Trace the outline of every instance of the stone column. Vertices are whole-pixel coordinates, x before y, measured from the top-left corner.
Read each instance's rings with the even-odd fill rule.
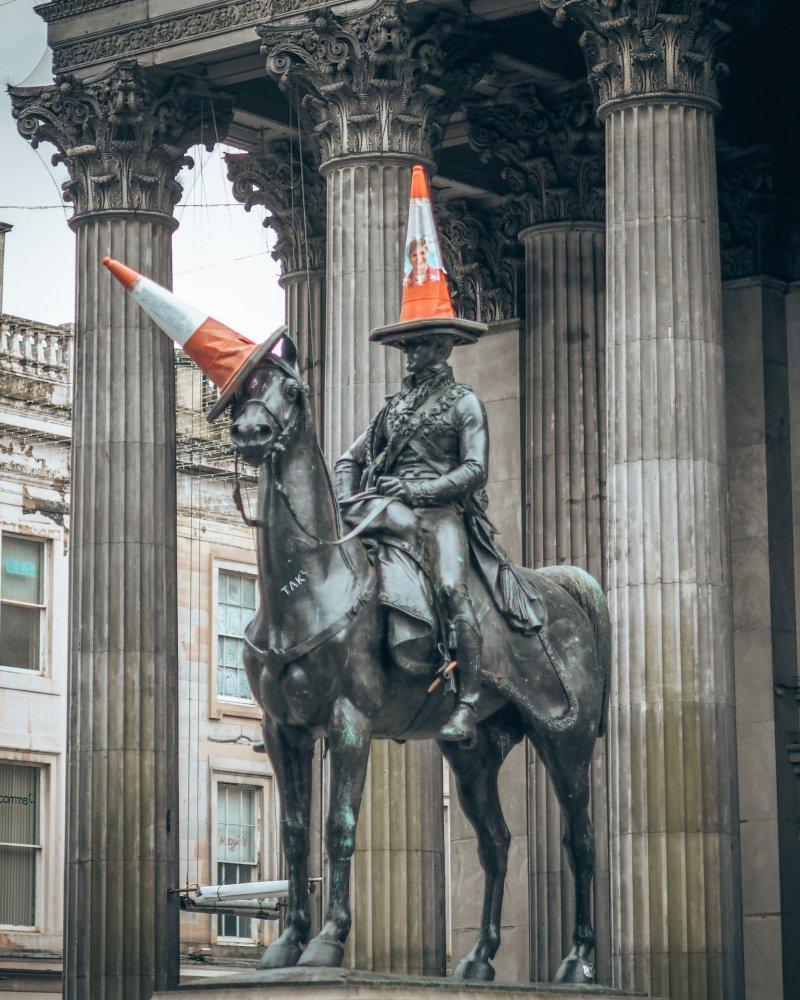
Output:
[[[53,142],[71,175],[64,194],[76,207],[70,224],[77,234],[77,268],[70,559],[70,648],[64,957],[64,996],[78,1000],[145,1000],[178,979],[178,899],[168,891],[178,886],[178,737],[174,353],[171,341],[156,329],[101,267],[102,256],[110,254],[166,286],[171,283],[172,210],[181,192],[175,178],[203,127],[211,135],[211,102],[189,80],[148,78],[133,62],[124,62],[91,84],[64,76],[51,88],[11,88],[13,111],[21,134],[34,144]],[[217,129],[225,135],[227,111],[220,100],[215,107]]]
[[[297,343],[300,369],[311,390],[318,433],[322,435],[323,427],[322,417],[325,313],[325,184],[311,156],[307,154],[301,159],[298,145],[283,139],[266,143],[255,153],[225,154],[234,197],[249,211],[254,204],[264,205],[270,214],[264,220],[264,227],[273,229],[277,236],[272,256],[282,264],[280,282],[286,293],[286,324]]]
[[[327,178],[327,251],[324,434],[327,457],[333,461],[365,428],[388,394],[397,389],[403,370],[401,353],[369,343],[370,329],[398,319],[411,166],[417,161],[432,165],[434,147],[468,67],[474,66],[473,51],[445,14],[416,29],[408,22],[404,4],[386,3],[368,15],[345,19],[320,10],[312,21],[295,30],[260,29],[268,70],[306,117],[320,145],[322,174]],[[432,743],[398,745],[382,741],[374,742],[358,828],[352,883],[353,922],[348,960],[358,968],[440,974],[444,973],[443,828],[440,755]]]
[[[575,18],[585,30],[581,38],[606,135],[607,220],[608,586],[614,632],[612,685],[608,737],[611,787],[612,947],[616,983],[624,987],[684,998],[739,998],[742,984],[741,920],[723,374],[720,298],[720,260],[714,128],[720,41],[730,30],[718,18],[729,4],[685,0],[645,5],[622,0],[606,5],[588,0],[542,0],[558,19]]]
[[[4,262],[5,240],[6,235],[13,227],[11,224],[0,222],[0,315],[3,311],[3,298],[4,276]]]
[[[524,485],[526,565],[575,564],[586,569],[605,586],[605,240],[602,224],[584,220],[541,223],[520,232],[526,255],[525,328],[521,357],[523,380],[523,439],[527,448]],[[557,799],[542,762],[532,753],[529,780],[531,875],[531,979],[550,980],[571,946],[574,917],[574,883],[562,841],[564,830]],[[595,957],[598,981],[610,982],[610,907],[606,739],[596,745],[592,768],[592,813],[596,842],[596,871],[594,889],[594,921],[597,940]]]
[[[768,146],[728,152],[720,161],[719,174],[723,277],[723,322],[727,416],[735,684],[739,772],[745,996],[750,1000],[791,998],[800,976],[800,854],[796,828],[797,781],[786,751],[799,727],[798,703],[793,696],[797,675],[796,582],[797,512],[792,485],[795,469],[796,426],[792,400],[797,398],[792,344],[798,341],[796,291],[788,283],[795,271],[797,209],[788,187],[788,171]]]
[[[519,299],[522,248],[517,238],[518,227],[507,227],[503,204],[486,214],[474,203],[461,198],[434,205],[448,273],[453,280],[455,307],[460,316],[489,323],[489,331],[476,345],[454,352],[455,377],[473,387],[485,406],[490,435],[489,478],[486,486],[489,499],[488,515],[500,533],[500,540],[510,557],[518,562],[522,559],[521,519],[520,394],[518,367],[520,338]],[[527,981],[530,975],[529,948],[530,931],[528,877],[528,821],[525,791],[527,747],[523,743],[512,750],[500,773],[499,792],[504,817],[511,836],[508,867],[513,876],[507,880],[504,899],[500,949],[494,961],[498,981]],[[474,829],[461,811],[452,778],[449,808],[451,940],[453,964],[473,947],[482,907],[482,878]]]
[[[522,411],[524,534],[525,563],[531,567],[567,563],[583,566],[605,585],[605,273],[603,139],[585,83],[557,96],[530,84],[508,90],[499,101],[474,102],[467,108],[471,145],[485,162],[496,162],[513,193],[505,208],[505,226],[515,228],[525,249],[524,322],[520,356]],[[557,799],[543,764],[531,750],[528,760],[530,971],[532,981],[550,981],[572,944],[575,888],[562,842],[563,825]],[[610,898],[608,880],[608,812],[605,740],[596,749],[593,765],[592,811],[596,837],[597,872],[594,890],[597,976],[607,983],[610,975]]]

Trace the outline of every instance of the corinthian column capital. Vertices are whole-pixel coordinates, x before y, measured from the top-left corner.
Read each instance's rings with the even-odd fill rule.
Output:
[[[311,157],[307,155],[301,160],[287,140],[277,140],[252,153],[226,154],[225,158],[234,198],[243,204],[247,212],[254,205],[263,205],[270,213],[264,221],[264,226],[273,230],[278,237],[271,255],[281,263],[283,276],[305,271],[324,270],[326,237],[326,185]]]
[[[323,166],[336,158],[351,155],[397,154],[432,161],[439,146],[445,122],[465,90],[483,74],[475,38],[463,32],[453,16],[441,13],[418,29],[409,20],[405,3],[385,3],[369,14],[346,19],[325,11],[301,28],[282,30],[265,26],[259,29],[267,70],[284,90],[295,91],[320,143]]]
[[[511,241],[507,239],[502,228],[494,225],[494,217],[485,218],[466,199],[453,199],[436,206],[436,213],[448,274],[452,280],[455,303],[458,314],[463,318],[492,323],[513,318],[519,315],[518,291],[519,249],[515,234]]]
[[[468,123],[470,144],[483,162],[499,163],[501,176],[507,184],[523,227],[552,222],[573,221],[601,221],[604,216],[604,175],[603,132],[597,121],[588,88],[584,86],[557,96],[531,86],[518,87],[501,100],[471,101],[465,107]]]
[[[557,25],[571,20],[584,29],[579,41],[587,61],[589,79],[596,96],[601,118],[617,103],[664,98],[718,109],[720,83],[729,70],[720,59],[721,49],[734,27],[754,25],[769,4],[766,0],[743,3],[738,0],[540,0],[541,9],[552,16]]]
[[[65,163],[71,179],[63,184],[64,199],[76,206],[74,219],[100,212],[153,213],[171,218],[182,189],[175,177],[183,165],[194,165],[186,150],[201,141],[209,148],[226,135],[233,104],[226,95],[214,94],[193,78],[186,76],[163,77],[145,71],[134,61],[121,61],[100,78],[88,82],[71,75],[60,76],[54,85],[42,87],[11,87],[12,111],[20,134],[36,148],[43,141],[58,147],[52,163]]]
[[[718,186],[722,273],[723,281],[764,275],[781,280],[794,281],[800,272],[800,212],[797,207],[800,178],[796,169],[770,145],[756,145],[744,149],[728,148],[721,150],[718,160]]]

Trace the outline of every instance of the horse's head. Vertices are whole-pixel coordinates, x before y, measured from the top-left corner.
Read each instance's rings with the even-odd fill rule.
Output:
[[[242,459],[250,465],[260,466],[277,450],[283,449],[306,416],[306,389],[296,369],[297,349],[291,338],[284,337],[285,350],[283,358],[268,353],[243,380],[232,400],[231,440]]]

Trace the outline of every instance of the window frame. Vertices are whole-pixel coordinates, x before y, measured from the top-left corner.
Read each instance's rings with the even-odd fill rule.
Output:
[[[252,789],[256,792],[256,828],[258,840],[256,868],[257,880],[267,880],[277,877],[273,867],[277,867],[278,861],[273,865],[274,848],[278,841],[276,806],[272,774],[264,772],[263,767],[252,770],[242,767],[244,761],[218,760],[209,762],[210,778],[212,786],[210,817],[210,843],[209,860],[211,884],[217,884],[217,873],[220,862],[217,856],[217,849],[220,785],[236,785]],[[254,932],[251,938],[233,938],[219,935],[219,918],[212,917],[212,939],[214,943],[223,947],[260,947],[272,940],[276,935],[277,922],[253,921]]]
[[[2,565],[3,542],[6,536],[34,542],[41,546],[41,582],[40,591],[43,603],[37,604],[0,597],[0,616],[4,605],[25,608],[34,608],[40,610],[39,623],[39,662],[36,668],[19,667],[5,664],[0,659],[0,670],[14,674],[29,677],[48,677],[51,673],[51,631],[50,623],[52,603],[52,551],[53,539],[47,535],[21,530],[22,526],[0,525],[0,573]]]
[[[218,694],[218,680],[220,665],[218,659],[218,633],[217,623],[219,602],[218,598],[219,578],[220,571],[234,573],[252,578],[256,588],[256,614],[258,609],[259,594],[257,566],[252,563],[220,558],[213,556],[210,576],[211,596],[210,604],[213,627],[210,631],[210,651],[211,680],[210,689],[211,715],[219,717],[228,715],[261,720],[262,711],[254,697],[243,699]]]
[[[46,811],[49,804],[49,762],[21,758],[18,754],[9,754],[0,750],[0,762],[13,765],[33,768],[36,772],[36,792],[38,804],[37,838],[39,845],[26,845],[28,849],[35,849],[34,904],[34,924],[8,924],[0,923],[0,931],[12,934],[22,934],[41,933],[44,927],[46,902],[45,895],[45,871],[47,862],[46,849],[47,830]]]

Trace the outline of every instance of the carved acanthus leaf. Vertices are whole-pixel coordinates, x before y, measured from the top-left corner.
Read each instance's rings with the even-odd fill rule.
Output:
[[[63,184],[64,199],[75,204],[76,215],[107,210],[129,210],[170,215],[183,190],[175,178],[183,165],[193,165],[186,151],[203,140],[211,150],[216,137],[225,137],[233,105],[227,95],[212,94],[194,79],[186,76],[159,77],[145,73],[134,61],[124,61],[95,81],[81,81],[70,75],[61,77],[54,85],[34,88],[9,87],[17,130],[35,147],[46,141],[58,148],[52,163],[65,163],[71,179]]]
[[[572,220],[602,221],[604,214],[604,167],[603,132],[596,119],[588,90],[585,86],[562,95],[552,95],[530,85],[512,91],[500,99],[465,102],[470,144],[484,162],[496,162],[520,213],[521,228],[545,222]]]
[[[346,19],[325,11],[301,28],[284,31],[266,25],[259,29],[268,72],[291,94],[296,94],[319,139],[323,163],[342,155],[365,153],[398,153],[433,159],[440,143],[444,125],[462,96],[482,75],[484,55],[479,55],[477,39],[461,30],[452,15],[439,12],[427,26],[414,28],[402,3],[384,3],[368,15]]]
[[[741,150],[727,151],[720,156],[718,174],[720,236],[723,280],[766,275],[783,280],[795,280],[798,276],[800,241],[800,213],[797,208],[798,174],[790,171],[771,146],[760,145]]]
[[[513,242],[506,240],[504,232],[494,229],[490,220],[484,220],[478,210],[462,198],[445,202],[437,206],[436,215],[446,265],[452,284],[454,303],[458,315],[464,318],[491,323],[518,316],[519,264],[519,247],[515,234]]]
[[[745,4],[738,0],[540,0],[541,9],[552,16],[556,25],[571,20],[584,29],[580,40],[601,114],[608,110],[608,105],[618,100],[667,94],[717,104],[720,86],[729,69],[719,58],[722,48],[736,24],[752,26],[767,6],[762,0]]]
[[[264,220],[264,226],[273,229],[277,237],[272,256],[280,262],[284,275],[307,270],[320,270],[325,268],[326,217],[326,192],[325,183],[311,157],[301,160],[298,153],[287,140],[277,140],[266,145],[257,153],[226,154],[225,158],[234,198],[242,203],[248,212],[254,204],[265,206],[270,214]]]

